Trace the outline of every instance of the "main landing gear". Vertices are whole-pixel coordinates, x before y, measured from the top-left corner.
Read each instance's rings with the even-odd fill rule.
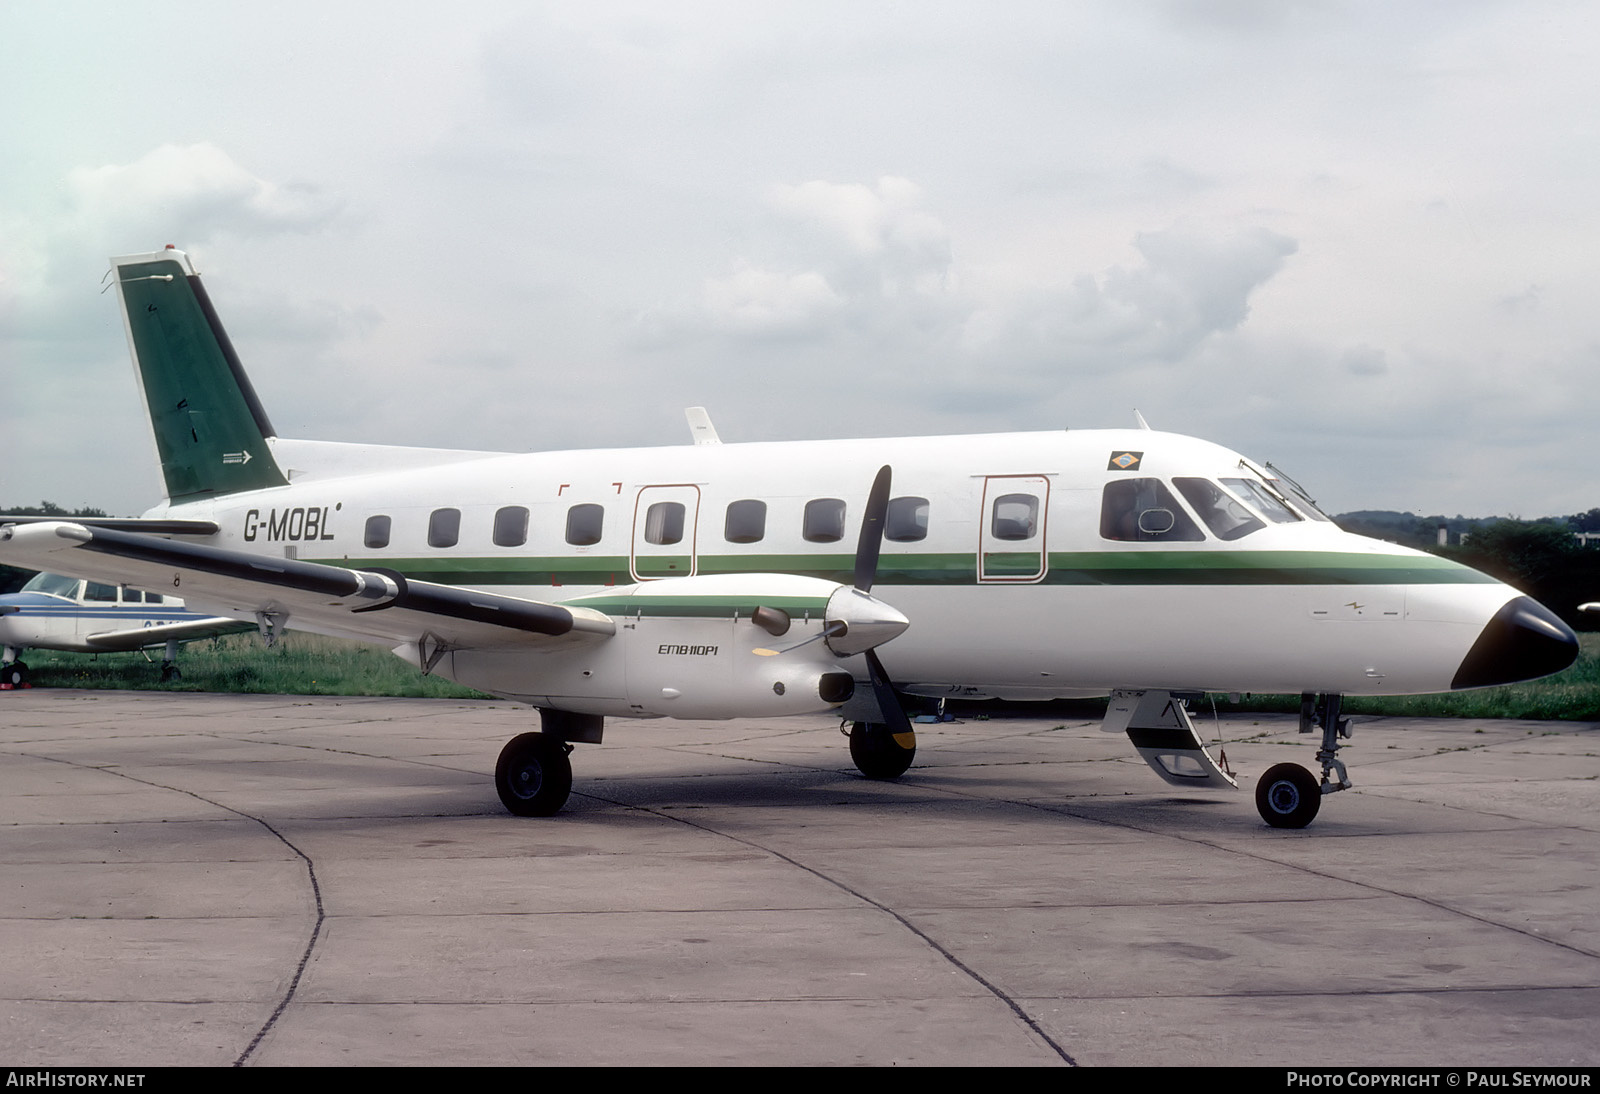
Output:
[[[560,810],[571,792],[572,772],[569,755],[573,747],[564,741],[540,732],[528,732],[515,737],[504,747],[497,761],[495,777],[497,791],[502,802],[511,813],[520,816],[552,816]]]
[[[1323,795],[1347,789],[1351,786],[1345,766],[1337,757],[1340,739],[1350,739],[1349,720],[1340,718],[1341,695],[1303,693],[1299,732],[1309,733],[1319,726],[1322,732],[1322,743],[1316,758],[1321,763],[1322,775],[1320,784],[1311,771],[1297,764],[1283,763],[1269,768],[1257,783],[1256,797],[1257,810],[1268,825],[1279,828],[1304,828],[1316,817]]]
[[[13,661],[0,666],[0,685],[7,689],[23,687],[27,682],[29,673],[28,666],[20,661]]]

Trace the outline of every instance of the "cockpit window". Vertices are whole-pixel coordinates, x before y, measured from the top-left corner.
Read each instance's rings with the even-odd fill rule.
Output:
[[[1268,480],[1277,491],[1285,496],[1303,514],[1314,520],[1331,522],[1332,518],[1322,510],[1300,485],[1269,463],[1266,467],[1276,476]]]
[[[1247,507],[1210,480],[1196,477],[1177,477],[1172,482],[1216,537],[1223,540],[1235,540],[1266,527],[1264,522],[1252,514]]]
[[[1103,538],[1116,541],[1151,542],[1202,541],[1205,535],[1184,511],[1170,491],[1161,480],[1152,477],[1109,481],[1104,488],[1100,532]]]
[[[1270,520],[1276,523],[1292,523],[1302,519],[1299,515],[1285,505],[1261,482],[1255,479],[1237,478],[1223,478],[1222,483],[1247,500],[1258,510]]]

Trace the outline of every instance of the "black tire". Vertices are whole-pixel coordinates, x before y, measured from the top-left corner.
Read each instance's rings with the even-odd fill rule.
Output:
[[[1258,783],[1255,794],[1258,811],[1267,824],[1276,828],[1304,828],[1313,820],[1319,811],[1322,795],[1319,783],[1312,773],[1300,765],[1284,763],[1269,768]]]
[[[27,682],[28,674],[28,668],[25,663],[18,661],[6,665],[0,668],[0,683],[12,685],[14,687],[20,687]]]
[[[512,814],[520,816],[551,816],[560,811],[570,794],[572,775],[567,744],[541,733],[531,732],[514,737],[504,748],[497,761],[495,777],[497,791],[502,802]]]
[[[866,778],[878,780],[890,780],[900,777],[911,765],[915,756],[915,742],[909,749],[901,746],[885,724],[853,722],[849,738],[851,757],[861,774]]]

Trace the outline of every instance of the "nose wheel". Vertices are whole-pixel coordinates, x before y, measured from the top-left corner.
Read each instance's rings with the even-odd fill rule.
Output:
[[[1267,770],[1258,783],[1255,797],[1258,811],[1269,826],[1280,828],[1304,828],[1313,820],[1319,811],[1322,794],[1317,780],[1309,770],[1297,764],[1281,763]]]

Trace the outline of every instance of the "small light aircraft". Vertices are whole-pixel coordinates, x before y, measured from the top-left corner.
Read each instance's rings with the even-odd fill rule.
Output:
[[[0,596],[0,686],[19,687],[27,682],[29,670],[20,657],[30,648],[94,653],[145,650],[159,645],[165,648],[159,677],[164,681],[181,678],[175,661],[180,642],[254,629],[254,624],[227,617],[206,617],[185,609],[183,600],[157,593],[48,573],[35,574],[18,592]]]
[[[1326,794],[1350,786],[1340,751],[1342,695],[1431,692],[1494,685],[1554,673],[1576,659],[1576,636],[1557,616],[1511,587],[1449,560],[1342,532],[1289,477],[1209,442],[1148,429],[722,445],[704,411],[690,410],[690,446],[517,454],[354,445],[280,438],[262,408],[188,255],[173,249],[111,260],[130,345],[154,431],[167,493],[146,530],[46,521],[0,528],[0,561],[178,595],[215,614],[254,620],[267,637],[286,626],[384,644],[427,671],[540,708],[542,730],[514,737],[497,760],[496,790],[513,814],[552,815],[570,795],[572,744],[601,742],[605,716],[755,717],[835,710],[848,723],[851,758],[867,778],[898,778],[915,757],[908,702],[952,697],[1026,699],[1111,695],[1103,729],[1124,733],[1156,773],[1176,786],[1236,786],[1207,752],[1187,712],[1187,697],[1208,691],[1302,693],[1302,731],[1321,730],[1321,779],[1296,764],[1277,764],[1258,779],[1256,804],[1269,825],[1303,828]]]

